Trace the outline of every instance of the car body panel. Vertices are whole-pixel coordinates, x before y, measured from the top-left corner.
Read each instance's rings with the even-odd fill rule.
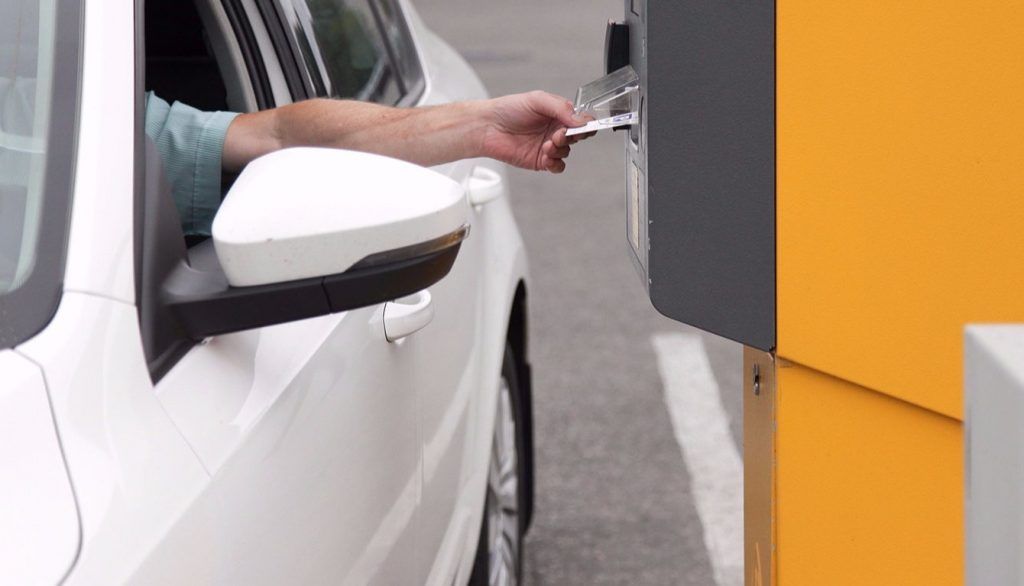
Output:
[[[41,369],[29,360],[13,351],[0,351],[0,371],[4,374],[0,387],[0,474],[0,573],[6,582],[14,584],[50,584],[59,582],[75,561],[80,543],[80,528],[76,504],[50,410],[45,383]]]
[[[356,311],[212,338],[185,357],[157,386],[160,400],[209,469],[212,479],[136,577],[140,583],[247,584],[313,583],[378,584],[410,583],[414,580],[415,522],[420,490],[416,394],[408,389],[412,377],[407,347],[386,343],[380,305]],[[203,564],[181,564],[195,555],[204,557]]]
[[[472,210],[472,230],[448,276],[431,288],[436,316],[424,329],[394,344],[383,339],[381,306],[213,338],[191,349],[154,388],[146,367],[134,298],[133,226],[134,144],[134,24],[131,0],[87,2],[81,128],[64,297],[51,324],[17,349],[43,369],[50,388],[53,415],[79,502],[82,537],[80,555],[67,584],[122,583],[168,584],[279,583],[463,583],[469,576],[480,526],[498,380],[513,297],[528,273],[523,244],[512,216],[503,166],[490,160],[465,160],[434,168],[467,187],[475,167],[485,165],[502,177],[501,196]],[[421,104],[485,97],[484,87],[463,59],[423,26],[407,2],[402,2],[427,77]]]
[[[76,565],[68,577],[67,584],[112,584],[125,582],[153,548],[159,545],[177,518],[190,506],[210,478],[164,411],[152,389],[139,335],[138,318],[134,305],[91,294],[66,292],[52,322],[39,334],[17,349],[42,367],[50,393],[53,415],[78,501],[82,528],[82,550]]]

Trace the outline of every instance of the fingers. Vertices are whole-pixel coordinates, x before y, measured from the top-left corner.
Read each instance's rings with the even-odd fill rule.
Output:
[[[596,135],[596,131],[572,136],[566,136],[566,128],[561,128],[552,135],[551,141],[557,146],[564,146],[576,144],[578,142],[592,137]]]
[[[572,103],[565,99],[559,96],[538,90],[526,94],[531,107],[537,112],[554,119],[564,126],[569,127],[575,127],[580,126],[586,123],[585,117],[575,116]]]
[[[572,136],[567,136],[566,134],[567,128],[560,128],[553,133],[551,140],[557,146],[571,145],[596,135],[596,131]]]
[[[597,133],[596,131],[577,135],[567,137],[567,143],[570,145],[576,144],[576,143],[590,138],[596,135]]]
[[[545,141],[541,148],[542,161],[541,162],[541,169],[557,174],[561,173],[565,170],[566,166],[564,159],[568,157],[571,151],[571,145],[588,138],[594,136],[596,132],[589,133],[567,137],[565,128],[561,128],[555,132],[550,140]]]
[[[545,165],[545,170],[546,170],[554,174],[559,174],[565,171],[566,165],[564,161],[559,159],[548,159]]]
[[[571,149],[568,145],[558,146],[550,140],[544,143],[541,148],[541,161],[540,166],[542,170],[546,170],[556,174],[564,171],[566,166],[564,159],[569,156]]]
[[[567,128],[560,128],[554,132],[551,138],[551,142],[556,146],[560,147],[565,146],[572,144],[568,141],[573,137],[567,137],[566,134]]]
[[[549,154],[550,157],[553,158],[563,159],[569,156],[571,150],[569,146],[565,146],[563,147],[554,147]]]
[[[549,140],[542,145],[541,151],[542,155],[548,156],[552,158],[564,158],[570,154],[570,146],[566,144],[560,146],[554,142]]]

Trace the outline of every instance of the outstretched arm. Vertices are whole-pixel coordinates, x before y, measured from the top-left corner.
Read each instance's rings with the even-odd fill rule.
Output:
[[[423,165],[436,165],[466,158],[489,157],[526,169],[558,173],[563,172],[571,144],[588,135],[565,137],[566,128],[582,126],[588,119],[573,116],[572,104],[563,98],[543,92],[536,91],[493,99],[415,108],[397,108],[356,101],[314,99],[260,112],[239,115],[229,126],[224,145],[223,166],[229,170],[239,170],[256,157],[279,149],[296,146],[316,146],[350,149],[386,155]]]

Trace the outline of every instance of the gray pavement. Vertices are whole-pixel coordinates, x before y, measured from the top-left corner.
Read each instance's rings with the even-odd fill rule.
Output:
[[[624,222],[622,134],[604,133],[574,148],[566,174],[555,176],[515,171],[510,176],[514,208],[530,254],[533,285],[530,295],[532,358],[534,370],[537,467],[537,496],[535,522],[527,540],[526,578],[528,584],[664,584],[713,585],[711,568],[680,448],[674,436],[651,341],[652,333],[695,331],[658,315],[650,304],[628,258]],[[417,0],[416,5],[425,21],[469,60],[493,95],[539,88],[571,97],[577,86],[600,75],[605,21],[623,14],[622,0],[521,0],[502,2],[474,0]],[[701,333],[737,446],[741,445],[741,349],[736,343]]]

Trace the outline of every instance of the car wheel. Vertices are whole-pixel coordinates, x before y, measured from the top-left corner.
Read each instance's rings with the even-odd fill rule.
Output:
[[[521,583],[525,522],[521,513],[525,510],[525,470],[522,456],[525,438],[520,416],[522,412],[520,391],[517,380],[514,356],[510,347],[506,346],[499,387],[483,517],[474,567],[470,579],[471,586],[513,586]]]

